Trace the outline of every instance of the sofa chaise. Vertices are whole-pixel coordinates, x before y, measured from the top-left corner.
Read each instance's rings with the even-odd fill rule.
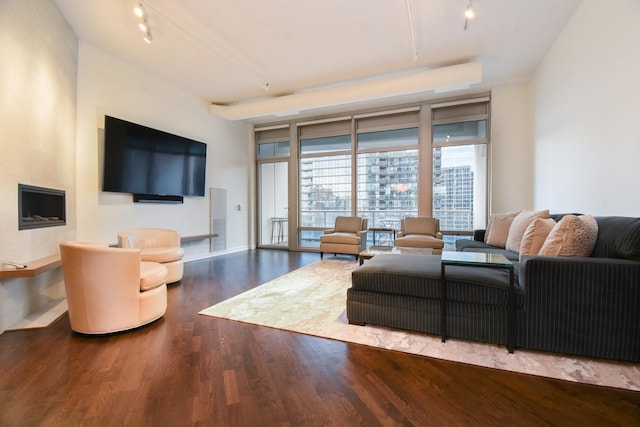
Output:
[[[584,356],[636,362],[640,362],[640,218],[602,216],[594,218],[598,228],[597,238],[589,256],[575,256],[521,255],[514,251],[486,243],[482,231],[474,232],[474,240],[458,240],[457,250],[502,253],[514,263],[515,277],[515,347]],[[440,303],[441,281],[439,255],[377,255],[352,273],[352,286],[347,293],[347,316],[351,324],[373,324],[435,334],[440,334]],[[446,310],[447,336],[500,344],[507,344],[508,292],[508,274],[500,270],[456,266],[446,268],[447,290]],[[551,215],[558,222],[564,215]]]

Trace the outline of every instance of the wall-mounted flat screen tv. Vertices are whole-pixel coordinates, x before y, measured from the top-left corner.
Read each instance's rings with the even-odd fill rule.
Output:
[[[136,195],[161,196],[182,196],[205,196],[206,144],[193,140],[109,116],[105,116],[103,191],[109,192],[132,193],[137,202]]]

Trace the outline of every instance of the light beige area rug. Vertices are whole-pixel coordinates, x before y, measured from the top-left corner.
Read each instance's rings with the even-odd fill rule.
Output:
[[[204,310],[200,314],[286,330],[304,334],[386,349],[491,368],[536,375],[564,380],[640,391],[640,364],[610,362],[521,350],[508,354],[506,347],[450,338],[444,344],[438,336],[373,326],[361,326],[349,325],[346,316],[346,290],[350,287],[352,270],[357,267],[357,262],[332,259],[325,259],[301,268]]]

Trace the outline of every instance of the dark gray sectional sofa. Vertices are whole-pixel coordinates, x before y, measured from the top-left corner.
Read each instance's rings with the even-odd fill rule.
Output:
[[[458,241],[458,251],[501,252],[514,262],[516,275],[515,298],[515,347],[584,356],[638,362],[640,358],[640,217],[595,217],[599,229],[597,241],[590,257],[523,256],[521,261],[517,253],[485,245],[481,231],[476,233],[473,240]],[[440,333],[441,282],[439,256],[401,255],[377,255],[352,273],[352,286],[347,293],[347,318],[354,324],[372,324],[436,334]],[[446,309],[447,335],[452,337],[507,345],[508,293],[508,272],[474,267],[453,266],[446,269],[447,289]]]

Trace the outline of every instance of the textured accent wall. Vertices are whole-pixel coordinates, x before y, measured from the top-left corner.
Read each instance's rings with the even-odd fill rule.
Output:
[[[57,253],[59,241],[75,238],[76,228],[75,199],[75,133],[78,39],[52,0],[1,0],[0,5],[0,141],[0,260],[25,262]],[[60,270],[58,269],[32,279],[17,279],[0,281],[0,333],[21,318],[64,296]],[[58,189],[66,191],[67,207],[67,225],[33,230],[18,230],[18,183]]]

